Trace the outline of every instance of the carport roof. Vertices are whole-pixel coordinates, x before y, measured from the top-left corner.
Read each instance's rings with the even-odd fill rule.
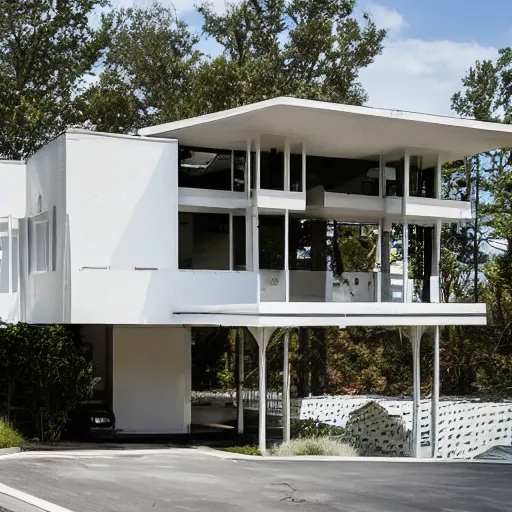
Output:
[[[512,146],[512,126],[466,119],[331,103],[285,97],[280,97],[245,106],[192,118],[145,128],[138,131],[141,136],[176,138],[181,144],[221,149],[246,150],[247,138],[259,134],[275,136],[287,136],[298,141],[305,140],[308,154],[323,156],[334,156],[350,158],[363,158],[375,155],[392,155],[404,149],[417,150],[417,154],[442,153],[444,161],[454,160],[486,151]]]

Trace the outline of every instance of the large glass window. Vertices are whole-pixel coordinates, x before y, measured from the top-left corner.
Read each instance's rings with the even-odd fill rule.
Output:
[[[186,147],[182,146],[179,150],[179,187],[197,188],[215,190],[232,190],[240,192],[244,191],[245,187],[245,177],[246,155],[245,151],[237,151],[202,148]]]
[[[323,186],[326,191],[351,194],[379,196],[379,159],[376,157],[362,160],[312,156],[308,156],[306,164],[307,166],[307,188],[310,189],[319,186]]]

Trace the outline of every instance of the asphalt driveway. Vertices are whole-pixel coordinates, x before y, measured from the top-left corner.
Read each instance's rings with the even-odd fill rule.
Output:
[[[0,483],[76,512],[205,511],[366,511],[510,511],[512,500],[512,465],[467,463],[305,462],[219,459],[193,450],[153,451],[155,452],[93,453],[72,454],[68,453],[28,454],[0,457]]]

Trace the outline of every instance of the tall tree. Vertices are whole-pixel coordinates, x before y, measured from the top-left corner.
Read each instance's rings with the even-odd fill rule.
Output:
[[[23,158],[41,147],[66,126],[70,118],[73,99],[84,84],[84,76],[92,71],[108,41],[109,24],[94,29],[89,20],[96,9],[106,5],[106,0],[0,0],[0,109],[0,157],[5,158]]]
[[[155,2],[146,7],[113,10],[104,19],[104,26],[115,26],[103,63],[103,69],[98,82],[94,84],[75,101],[76,121],[84,124],[90,122],[97,130],[126,133],[144,125],[178,120],[193,114],[195,101],[192,81],[201,56],[196,46],[200,38],[191,32],[185,23],[177,19],[174,9]]]
[[[375,57],[381,53],[385,30],[379,30],[368,14],[364,14],[364,23],[360,22],[353,16],[356,0],[318,0],[314,2],[306,0],[245,0],[238,5],[230,4],[225,14],[217,15],[209,2],[204,3],[197,9],[204,17],[203,33],[213,38],[222,46],[223,54],[204,65],[198,75],[198,94],[201,111],[218,110],[278,96],[289,96],[362,105],[367,98],[365,91],[357,79],[360,70],[372,63]]]

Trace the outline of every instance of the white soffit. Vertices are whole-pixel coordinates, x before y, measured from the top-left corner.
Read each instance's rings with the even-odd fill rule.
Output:
[[[512,146],[512,126],[471,120],[407,112],[297,99],[288,97],[281,97],[233,109],[184,120],[141,129],[139,135],[177,138],[181,144],[217,148],[245,150],[247,137],[257,134],[272,134],[306,141],[307,153],[313,155],[361,158],[373,155],[393,153],[408,148],[423,154],[442,152],[445,161],[453,160],[490,150]]]

